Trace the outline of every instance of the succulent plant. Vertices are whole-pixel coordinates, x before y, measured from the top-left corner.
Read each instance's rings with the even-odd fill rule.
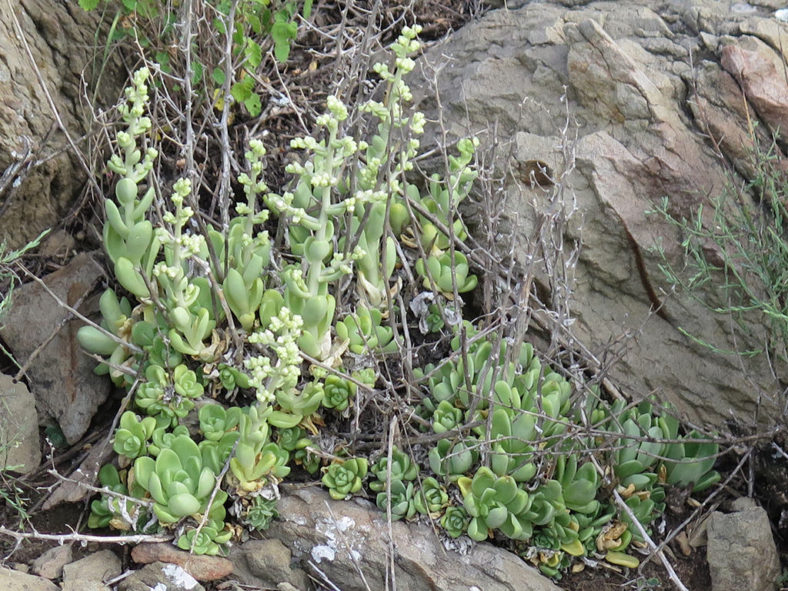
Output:
[[[155,417],[160,415],[170,423],[173,427],[194,407],[194,403],[189,399],[182,396],[174,396],[171,391],[172,385],[167,373],[163,367],[151,363],[145,370],[146,381],[137,388],[135,399],[136,404],[149,415]],[[186,379],[186,386],[190,383],[191,379]],[[183,383],[180,388],[185,391]],[[188,377],[182,375],[181,378]]]
[[[710,487],[721,479],[720,474],[713,469],[719,447],[715,442],[701,441],[704,437],[696,431],[691,431],[682,441],[668,444],[665,453],[666,458],[663,463],[666,475],[665,483],[683,487],[691,486],[693,492],[700,492]],[[675,441],[678,437],[678,421],[665,412],[660,420],[667,438]]]
[[[233,391],[237,386],[244,389],[249,388],[249,376],[239,370],[238,369],[226,364],[221,364],[218,366],[219,374],[219,379],[223,387],[229,391]]]
[[[612,564],[629,568],[636,568],[640,565],[640,561],[637,558],[625,553],[616,551],[608,551],[605,556],[605,560]]]
[[[468,524],[471,520],[463,506],[448,506],[440,520],[441,525],[450,537],[457,538],[466,533]]]
[[[471,274],[467,259],[464,254],[455,251],[453,265],[451,254],[447,252],[443,252],[438,255],[429,255],[425,263],[424,259],[418,259],[415,266],[416,271],[423,279],[422,283],[425,289],[432,289],[433,281],[436,288],[448,299],[454,299],[453,283],[456,279],[457,293],[464,293],[473,290],[478,283],[477,277]]]
[[[188,435],[180,435],[172,441],[171,446],[160,451],[155,461],[146,455],[135,459],[133,470],[133,481],[150,494],[154,501],[153,509],[160,522],[164,524],[174,523],[187,516],[209,512],[212,520],[223,521],[225,512],[223,505],[228,495],[223,491],[218,491],[212,505],[208,508],[208,501],[216,485],[216,474],[208,467],[203,465],[199,448]]]
[[[219,440],[213,440],[205,439],[198,444],[202,458],[203,464],[218,474],[223,470],[225,465],[230,458],[235,448],[235,444],[241,435],[236,431],[229,431],[222,436]]]
[[[510,476],[496,476],[489,468],[482,466],[477,471],[473,478],[461,477],[457,483],[463,495],[463,503],[471,519],[468,529],[468,536],[477,541],[485,541],[493,529],[497,529],[512,539],[528,539],[531,529],[519,519],[518,515],[526,509],[529,500],[528,493],[518,487],[517,482]]]
[[[133,504],[115,496],[102,494],[101,497],[91,502],[91,512],[88,518],[88,527],[96,529],[111,526],[115,529],[124,530],[132,529],[135,525],[123,517],[124,513],[128,516],[133,509]],[[101,486],[113,492],[126,495],[128,491],[117,470],[112,464],[105,464],[99,471],[98,477]]]
[[[311,440],[306,437],[306,432],[300,427],[294,427],[283,429],[277,429],[278,443],[281,448],[291,452],[302,449],[311,444]]]
[[[648,532],[650,531],[649,524],[651,524],[657,515],[663,513],[665,508],[664,502],[664,489],[657,487],[654,490],[633,494],[625,499],[625,503],[630,509],[635,518],[644,528]],[[639,530],[632,521],[628,514],[622,512],[621,517],[621,521],[627,525],[632,536],[638,541],[643,542],[643,537]]]
[[[665,428],[665,421],[654,415],[651,404],[644,402],[633,408],[619,414],[618,410],[622,405],[619,401],[610,412],[617,420],[611,422],[609,429],[614,432],[619,432],[623,435],[618,441],[614,461],[614,471],[623,489],[631,489],[630,492],[647,490],[656,482],[657,476],[654,467],[660,457],[664,455],[666,448],[664,441],[669,435]]]
[[[596,513],[599,507],[599,503],[595,498],[600,485],[600,480],[594,464],[590,461],[585,462],[578,468],[578,456],[575,452],[570,454],[559,456],[556,462],[555,479],[561,487],[563,501],[567,508],[574,512],[586,514]]]
[[[176,350],[170,343],[168,338],[164,338],[168,330],[168,326],[161,314],[147,314],[156,320],[139,320],[132,325],[131,338],[132,342],[143,349],[147,353],[148,363],[164,367],[175,367],[183,363],[183,354]]]
[[[390,489],[391,495],[391,520],[410,519],[416,514],[415,491],[413,482],[403,482],[400,480],[392,480]],[[389,503],[389,496],[384,487],[382,491],[377,494],[376,499],[376,504],[380,510],[386,511]]]
[[[257,406],[250,406],[241,416],[239,427],[239,437],[236,447],[235,456],[230,459],[230,470],[237,483],[238,489],[245,493],[257,490],[266,484],[269,478],[281,479],[288,475],[291,469],[287,466],[289,459],[289,452],[283,449],[273,442],[268,442],[269,430],[267,419],[271,412],[270,407],[263,411]]]
[[[109,365],[101,363],[96,368],[94,372],[100,375],[108,373],[116,384],[121,384],[123,380],[123,374],[109,366],[120,367],[127,360],[130,355],[128,348],[93,326],[82,326],[76,334],[81,347],[93,354],[100,355],[107,358]],[[101,326],[110,333],[121,339],[128,339],[132,324],[131,315],[131,305],[126,297],[119,299],[113,289],[106,289],[99,301],[99,305],[102,316]]]
[[[119,422],[119,426],[115,434],[113,445],[113,450],[120,455],[124,456],[132,460],[147,453],[147,444],[155,429],[156,425],[156,419],[152,417],[147,417],[141,420],[132,411],[127,411],[122,414]]]
[[[605,525],[595,537],[594,540],[597,552],[604,552],[610,550],[623,552],[632,540],[632,530],[629,524],[624,521],[611,521]]]
[[[335,326],[338,338],[343,341],[347,341],[349,350],[356,354],[364,354],[379,350],[386,354],[396,351],[397,345],[393,338],[393,330],[388,326],[383,324],[383,318],[381,312],[375,308],[370,309],[360,304],[355,313],[346,317]]]
[[[311,418],[316,412],[322,403],[325,404],[326,392],[325,386],[317,381],[306,383],[300,391],[296,388],[283,388],[278,390],[275,396],[280,410],[275,410],[268,416],[268,421],[272,426],[284,429],[302,424],[315,431]],[[336,397],[339,393],[333,390],[331,394]]]
[[[351,228],[352,235],[356,235],[363,222],[363,229],[358,235],[358,247],[362,254],[356,260],[356,279],[360,298],[374,309],[384,307],[386,300],[386,294],[389,289],[388,283],[397,261],[396,243],[392,237],[384,237],[388,212],[392,227],[401,226],[403,222],[394,219],[401,216],[407,217],[407,212],[401,204],[394,201],[389,207],[384,200],[378,200],[356,209]],[[374,150],[374,145],[368,145],[368,153]]]
[[[236,268],[229,268],[222,287],[228,306],[240,323],[242,328],[247,331],[252,330],[263,295],[263,282],[260,277],[264,264],[263,259],[253,254],[253,259],[242,275]],[[236,224],[235,228],[242,229],[242,224]]]
[[[202,406],[198,412],[198,416],[200,425],[200,431],[207,440],[214,441],[218,441],[228,433],[239,425],[241,418],[242,410],[238,407],[231,407],[226,409],[222,405],[214,403],[210,403]]]
[[[327,408],[331,408],[341,412],[348,408],[350,401],[355,395],[357,391],[357,385],[353,382],[340,376],[332,374],[326,377],[324,389],[323,404]]]
[[[256,530],[261,531],[268,528],[272,520],[278,516],[277,505],[277,498],[268,499],[261,495],[256,495],[251,501],[241,517],[242,522],[250,528]]]
[[[448,495],[446,489],[438,483],[436,479],[432,477],[428,477],[423,479],[413,501],[417,511],[422,514],[427,515],[433,518],[437,518],[449,502]]]
[[[177,546],[183,550],[193,550],[194,554],[215,556],[220,553],[220,546],[229,541],[232,536],[232,530],[225,528],[223,523],[208,522],[198,533],[197,528],[190,529],[178,538]]]
[[[432,416],[432,428],[435,433],[443,433],[454,429],[463,424],[463,413],[461,409],[457,408],[447,400],[443,400],[438,403]]]
[[[321,457],[311,452],[307,447],[297,449],[294,453],[294,462],[298,465],[302,466],[309,474],[314,475],[317,473],[321,465]]]
[[[616,514],[616,510],[610,503],[600,503],[598,508],[595,512],[583,514],[579,513],[573,514],[578,524],[578,539],[584,546],[588,550],[593,550],[596,537],[600,534],[605,527],[613,520]]]
[[[478,460],[478,452],[472,445],[474,440],[468,436],[465,440],[454,443],[447,439],[440,439],[430,451],[428,457],[431,470],[436,474],[455,480],[470,470]]]
[[[172,375],[175,392],[179,395],[186,398],[193,399],[201,397],[204,391],[204,387],[197,377],[194,371],[189,369],[186,365],[182,364],[174,368]]]
[[[418,476],[419,470],[418,466],[407,453],[394,446],[392,450],[390,478],[392,482],[397,481],[402,481],[406,482],[415,480]],[[370,488],[377,492],[384,490],[389,474],[388,468],[389,464],[388,458],[385,454],[372,466],[370,470],[377,480],[370,483]]]
[[[326,468],[322,480],[323,485],[329,489],[329,493],[332,498],[336,500],[341,500],[354,493],[358,492],[361,488],[363,479],[366,475],[368,470],[368,461],[364,458],[355,458],[346,460],[334,462]]]
[[[181,435],[189,435],[189,429],[184,425],[179,425],[172,429],[170,423],[164,416],[160,415],[156,417],[157,425],[152,434],[150,442],[148,446],[148,454],[155,457],[160,453],[161,449],[169,447],[176,438]]]
[[[533,478],[536,473],[536,465],[531,461],[534,448],[530,442],[534,440],[536,435],[536,415],[527,413],[519,413],[513,421],[510,410],[499,406],[493,412],[491,430],[491,447],[490,464],[494,473],[500,476],[510,475],[518,482],[525,482]]]

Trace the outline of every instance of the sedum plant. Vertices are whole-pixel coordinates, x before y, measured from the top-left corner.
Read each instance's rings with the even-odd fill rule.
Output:
[[[419,489],[414,499],[414,505],[416,510],[423,515],[428,515],[434,518],[440,516],[442,511],[449,505],[449,499],[446,489],[433,477],[427,477],[421,481]]]
[[[322,478],[322,482],[328,489],[330,495],[333,499],[341,500],[361,490],[362,482],[368,471],[368,461],[364,458],[355,458],[336,462],[328,466]]]
[[[404,482],[400,480],[392,480],[390,488],[390,494],[384,489],[377,494],[376,501],[377,508],[385,512],[390,503],[392,520],[409,519],[413,518],[417,511],[416,500],[416,494],[413,482]]]
[[[527,506],[529,500],[528,493],[518,487],[516,481],[510,476],[497,477],[490,469],[483,466],[477,470],[472,479],[467,477],[461,477],[457,482],[463,496],[463,504],[471,520],[468,526],[468,536],[477,541],[487,540],[493,529],[500,529],[504,534],[513,539],[526,539],[528,535],[519,515]]]
[[[217,483],[216,474],[208,467],[203,465],[199,448],[186,434],[174,438],[170,447],[162,449],[155,460],[147,456],[140,457],[135,460],[133,470],[133,482],[149,493],[154,500],[153,511],[161,523],[166,524],[174,523],[185,517],[209,512],[214,520],[223,521],[224,515],[223,503],[227,500],[227,494],[223,491],[218,492],[209,507],[208,502]]]
[[[226,225],[201,229],[189,181],[177,179],[167,200],[152,192],[155,150],[142,150],[152,127],[144,112],[147,99],[146,71],[136,74],[121,113],[126,124],[109,167],[119,177],[113,197],[105,200],[104,241],[119,287],[106,290],[100,300],[103,330],[87,327],[78,332],[82,346],[105,359],[99,370],[134,393],[133,409],[123,414],[113,443],[122,470],[106,465],[100,475],[102,486],[130,497],[122,501],[106,493],[91,505],[90,525],[140,531],[176,530],[178,547],[208,554],[220,554],[240,528],[225,523],[225,503],[247,529],[265,529],[277,513],[268,491],[298,466],[320,478],[334,500],[363,492],[367,472],[377,505],[396,519],[428,518],[439,522],[448,537],[513,539],[544,573],[557,576],[577,557],[605,555],[612,564],[632,565],[628,544],[640,541],[634,524],[608,500],[597,465],[609,464],[607,472],[636,519],[647,527],[664,510],[666,486],[706,489],[720,477],[712,468],[718,448],[693,432],[682,437],[677,420],[646,402],[634,407],[598,404],[573,394],[573,385],[536,355],[532,346],[491,337],[460,317],[461,295],[477,286],[461,242],[468,234],[455,208],[470,192],[476,174],[472,165],[476,141],[461,140],[444,179],[433,175],[423,188],[413,183],[424,117],[405,108],[412,97],[403,77],[414,67],[410,56],[417,48],[417,28],[405,29],[394,45],[394,67],[375,66],[386,88],[385,101],[370,101],[360,107],[373,131],[363,140],[340,98],[330,96],[314,135],[295,139],[292,146],[304,153],[300,163],[289,164],[290,185],[271,192],[264,179],[265,150],[260,140],[250,140],[245,172],[236,179],[244,194]],[[387,386],[399,375],[382,375],[377,362],[399,350],[394,328],[409,321],[398,299],[410,271],[430,302],[456,299],[446,319],[451,354],[442,363],[414,369],[423,390],[418,409],[402,397],[402,417],[418,413],[422,432],[434,431],[416,459],[397,446],[372,465],[361,455],[322,466],[324,455],[343,458],[358,450],[324,432],[327,423],[358,416],[381,383]],[[285,239],[275,250],[266,228],[279,222]],[[600,452],[603,434],[615,443],[611,452]]]

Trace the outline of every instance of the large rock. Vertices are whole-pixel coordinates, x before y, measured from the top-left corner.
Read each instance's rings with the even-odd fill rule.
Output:
[[[754,343],[731,333],[730,318],[715,314],[685,293],[672,294],[653,249],[661,245],[669,262],[680,268],[682,261],[681,235],[659,215],[645,215],[666,196],[673,216],[688,216],[723,192],[731,177],[724,162],[729,159],[741,175],[753,173],[745,160],[753,146],[749,123],[761,120],[754,132],[764,141],[773,130],[787,128],[788,104],[780,48],[788,29],[763,8],[725,12],[728,3],[690,2],[580,2],[555,0],[493,11],[429,50],[421,61],[424,80],[413,83],[418,106],[432,119],[438,116],[434,90],[440,93],[443,121],[450,138],[478,134],[485,148],[495,143],[498,170],[507,173],[504,192],[469,215],[479,237],[491,236],[489,248],[506,257],[512,250],[521,267],[535,273],[536,293],[548,305],[554,285],[540,263],[540,244],[555,240],[548,227],[561,208],[574,212],[563,232],[564,249],[581,240],[580,259],[572,265],[572,338],[601,362],[603,373],[635,399],[653,393],[675,404],[684,415],[695,422],[719,425],[732,418],[748,424],[779,417],[777,399],[781,388],[763,357],[741,360],[737,355],[717,355],[699,341],[732,351],[757,347],[765,332],[763,326],[750,326]],[[536,163],[547,165],[560,189],[559,202],[551,201],[551,189],[528,182]],[[700,300],[712,305],[720,304],[719,284],[699,291]],[[505,222],[485,235],[484,221],[499,212]]]
[[[38,420],[35,405],[35,400],[23,382],[14,382],[11,376],[0,374],[0,466],[25,474],[29,473],[37,469],[41,459],[41,455],[38,428]]]
[[[97,409],[107,398],[111,385],[107,379],[93,374],[96,362],[82,351],[76,339],[77,329],[84,324],[80,319],[70,318],[70,312],[58,304],[40,283],[30,282],[16,289],[11,309],[4,316],[0,334],[20,364],[27,365],[26,375],[31,379],[30,387],[35,398],[40,420],[55,418],[69,443],[77,442],[86,431]],[[71,306],[79,304],[78,309],[83,315],[98,309],[95,301],[91,303],[88,297],[104,274],[101,266],[86,253],[75,258],[66,266],[44,278],[45,285],[62,301]]]
[[[61,222],[70,209],[75,198],[83,188],[86,175],[76,156],[71,152],[47,97],[48,93],[62,123],[77,142],[84,134],[90,120],[81,83],[83,73],[88,79],[99,72],[87,66],[94,55],[95,34],[99,24],[98,14],[83,11],[77,2],[53,2],[49,0],[16,0],[0,3],[0,171],[7,173],[0,182],[0,236],[14,247],[24,244],[45,229]],[[104,71],[103,81],[112,80],[116,68],[111,60]],[[27,48],[32,52],[32,64]]]
[[[385,515],[369,502],[358,499],[348,502],[335,501],[322,489],[312,487],[296,490],[284,496],[278,504],[279,516],[272,524],[267,534],[281,541],[290,549],[294,561],[309,571],[308,563],[312,562],[336,585],[344,591],[357,591],[386,588],[386,581],[396,580],[397,591],[420,591],[426,589],[482,589],[486,591],[559,591],[558,587],[514,554],[485,543],[476,545],[465,555],[445,550],[432,528],[422,524],[407,524],[400,521],[393,522],[389,531]]]

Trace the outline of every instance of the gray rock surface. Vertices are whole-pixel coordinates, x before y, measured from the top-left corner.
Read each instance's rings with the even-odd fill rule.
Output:
[[[105,583],[121,574],[122,570],[120,559],[110,550],[101,550],[69,564],[64,566],[63,573],[62,591],[110,591],[110,587]]]
[[[186,551],[181,550],[169,543],[143,543],[134,547],[131,553],[131,559],[138,563],[147,564],[159,562],[177,565],[195,579],[199,581],[212,581],[226,577],[233,572],[233,563],[224,557],[192,554]]]
[[[32,573],[49,579],[55,579],[62,576],[64,566],[72,561],[72,550],[71,545],[64,545],[51,548],[35,559],[31,565],[31,569]]]
[[[108,380],[93,373],[96,362],[83,353],[76,339],[77,329],[85,323],[77,319],[68,320],[70,313],[59,305],[38,282],[30,282],[15,289],[12,307],[4,317],[0,334],[20,364],[26,364],[32,354],[38,352],[26,371],[41,420],[50,417],[56,420],[69,443],[75,443],[85,433],[98,406],[106,400],[111,386]],[[87,254],[81,254],[59,270],[46,276],[43,281],[62,301],[72,306],[82,302],[78,308],[85,316],[98,309],[96,303],[86,298],[103,275],[103,269]]]
[[[757,121],[761,140],[788,125],[788,93],[784,79],[779,39],[788,35],[788,25],[775,21],[769,8],[758,5],[753,12],[735,12],[727,2],[633,2],[530,2],[517,9],[496,9],[430,49],[417,67],[424,78],[412,84],[418,107],[434,120],[438,118],[434,89],[439,91],[448,138],[478,134],[484,148],[495,144],[498,172],[507,174],[503,192],[466,213],[482,246],[505,257],[510,253],[535,275],[536,293],[551,309],[550,296],[554,286],[541,261],[540,243],[557,239],[546,230],[559,205],[575,212],[561,235],[566,248],[581,239],[580,259],[573,266],[572,335],[565,338],[600,360],[619,358],[606,375],[627,394],[637,398],[653,393],[673,403],[688,419],[719,425],[734,416],[742,422],[770,421],[778,415],[778,394],[782,389],[762,357],[744,361],[744,372],[736,355],[718,355],[687,337],[686,333],[727,351],[755,348],[765,329],[752,325],[753,342],[731,336],[729,318],[714,314],[685,294],[674,295],[659,268],[661,260],[651,249],[661,244],[670,263],[682,267],[681,235],[658,215],[645,215],[666,196],[673,215],[688,216],[721,192],[730,178],[724,162],[733,162],[738,174],[753,173],[745,159],[753,147],[747,122]],[[536,161],[548,165],[560,190],[560,202],[551,201],[552,192],[531,184],[524,173]],[[720,301],[719,289],[714,285],[698,295],[713,306]],[[499,213],[503,222],[489,234],[485,222]],[[433,127],[422,142],[431,146],[437,132]],[[548,324],[538,313],[531,325]],[[567,141],[561,138],[568,117]]]
[[[776,582],[781,570],[780,564],[767,513],[763,508],[753,507],[727,514],[713,512],[709,518],[707,529],[707,555],[712,583],[712,591],[771,591],[777,588]],[[737,507],[747,506],[740,503]]]
[[[0,588],[4,591],[60,591],[58,586],[44,578],[24,573],[4,567],[0,567]]]
[[[12,467],[14,471],[25,474],[32,472],[37,468],[41,460],[41,455],[38,428],[38,419],[35,406],[35,400],[28,390],[25,384],[21,382],[14,382],[11,376],[0,374],[0,465],[7,467]]]
[[[391,525],[391,546],[385,515],[369,502],[357,498],[350,502],[333,501],[324,489],[309,487],[284,494],[278,505],[280,517],[272,523],[267,535],[279,540],[290,549],[294,560],[308,570],[310,561],[343,591],[357,591],[386,588],[386,581],[395,579],[397,591],[422,591],[426,589],[469,590],[475,587],[487,591],[559,591],[558,587],[516,555],[486,543],[476,545],[465,555],[446,550],[429,526],[422,524],[408,524],[398,521]],[[389,556],[393,547],[394,559]]]
[[[250,540],[232,549],[229,557],[234,566],[233,576],[243,583],[273,588],[282,583],[289,584],[295,588],[301,590],[307,589],[308,581],[306,573],[298,567],[292,568],[293,557],[290,549],[277,539]]]
[[[158,562],[153,562],[134,572],[118,584],[118,591],[204,591],[204,587],[200,584],[179,565]]]
[[[84,102],[81,80],[83,74],[90,80],[95,71],[89,66],[95,44],[94,35],[99,24],[98,11],[87,13],[75,2],[52,2],[48,0],[16,0],[11,3],[0,3],[0,136],[0,171],[10,173],[0,181],[0,235],[13,247],[21,246],[45,229],[61,222],[82,189],[86,178],[78,159],[71,153],[47,98],[49,94],[61,120],[73,138],[79,139],[84,133],[90,120],[83,108]],[[103,78],[104,83],[113,80],[117,67],[111,58]],[[99,103],[108,104],[115,100],[99,94]],[[122,82],[116,80],[105,86],[119,88]],[[32,54],[35,66],[27,53],[26,44]],[[20,38],[17,22],[22,34]]]

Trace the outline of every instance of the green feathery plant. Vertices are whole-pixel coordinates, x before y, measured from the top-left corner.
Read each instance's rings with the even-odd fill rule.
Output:
[[[716,351],[747,356],[765,352],[783,360],[788,358],[788,223],[786,204],[788,192],[784,173],[777,167],[776,142],[767,150],[763,149],[757,137],[753,134],[754,147],[751,159],[752,177],[743,188],[732,183],[706,206],[702,205],[688,218],[673,214],[668,197],[663,198],[654,210],[646,213],[659,215],[681,233],[685,264],[681,269],[670,263],[659,245],[655,249],[662,259],[661,269],[668,282],[688,294],[715,313],[731,317],[734,325],[745,337],[764,338],[751,334],[752,326],[766,326],[765,350],[724,351],[715,343],[708,343],[685,331],[689,338]],[[714,284],[715,302],[703,299]]]

